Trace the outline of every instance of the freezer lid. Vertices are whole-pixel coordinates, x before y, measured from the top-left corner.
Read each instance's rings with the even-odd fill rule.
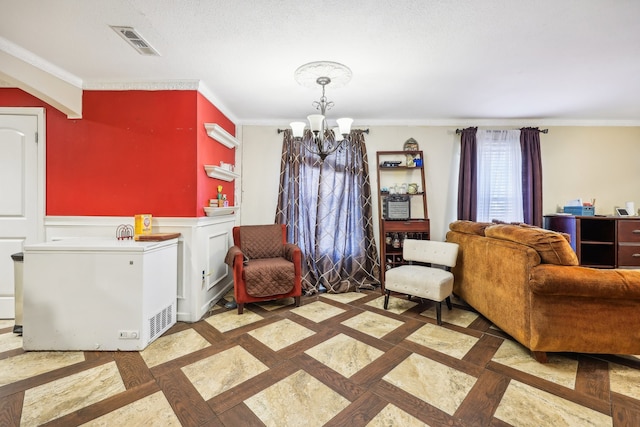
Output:
[[[131,252],[143,252],[177,244],[178,238],[174,239],[156,242],[146,242],[130,240],[118,240],[114,238],[69,238],[54,241],[25,245],[24,252],[68,251],[98,251]]]

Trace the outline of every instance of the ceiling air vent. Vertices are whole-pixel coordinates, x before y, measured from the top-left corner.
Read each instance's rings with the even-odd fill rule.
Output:
[[[119,26],[110,26],[115,31],[125,40],[136,50],[142,55],[146,55],[159,56],[159,54],[135,29],[131,27]]]

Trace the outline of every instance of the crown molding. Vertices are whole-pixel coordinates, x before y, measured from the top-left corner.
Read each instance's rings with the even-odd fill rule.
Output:
[[[49,74],[73,86],[80,88],[82,87],[82,79],[49,62],[29,51],[17,45],[2,37],[0,37],[0,50],[30,65],[39,69],[44,72]]]
[[[198,80],[167,80],[163,81],[85,81],[83,84],[83,90],[102,90],[117,91],[140,90],[154,91],[159,90],[198,90],[200,83]]]

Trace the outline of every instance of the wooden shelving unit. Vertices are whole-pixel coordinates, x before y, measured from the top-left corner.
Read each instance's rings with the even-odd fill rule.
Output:
[[[380,151],[376,153],[377,168],[379,224],[380,238],[380,257],[381,265],[380,282],[384,291],[385,270],[405,263],[402,254],[402,241],[406,238],[424,240],[430,239],[430,225],[428,215],[424,161],[423,151]],[[410,200],[411,212],[410,218],[406,219],[394,220],[386,218],[384,206],[387,197],[391,195],[388,189],[396,185],[400,186],[411,183],[419,185],[416,193],[406,193]],[[407,165],[407,158],[419,158],[423,161],[421,166]],[[384,161],[400,163],[396,166],[384,166]]]

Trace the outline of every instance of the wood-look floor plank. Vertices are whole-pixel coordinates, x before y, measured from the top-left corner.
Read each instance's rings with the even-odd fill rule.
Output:
[[[608,363],[604,361],[584,356],[578,357],[579,364],[576,378],[575,389],[578,392],[583,393],[604,401],[609,400],[610,395]]]
[[[616,393],[612,393],[612,411],[613,427],[635,427],[640,426],[640,401]]]
[[[159,385],[164,394],[183,427],[197,427],[217,417],[212,410],[181,370],[174,370],[156,379]]]
[[[24,391],[20,391],[13,394],[6,396],[0,398],[0,426],[12,427],[14,426],[19,427],[20,423],[24,398]]]
[[[494,372],[485,370],[478,378],[471,390],[454,415],[464,420],[471,425],[484,426],[490,424],[496,409],[510,382],[509,378]]]
[[[129,389],[143,384],[155,380],[149,369],[141,356],[139,352],[118,352],[113,355],[123,381],[125,388]]]
[[[381,411],[387,406],[388,401],[369,391],[360,396],[350,405],[324,425],[324,427],[342,427],[346,426],[353,427],[364,427]]]
[[[265,425],[244,403],[240,403],[225,411],[217,416],[225,427],[241,426],[244,427],[265,427]]]

